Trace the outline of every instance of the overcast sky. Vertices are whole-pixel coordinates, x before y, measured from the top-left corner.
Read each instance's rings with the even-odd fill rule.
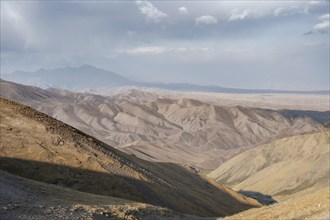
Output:
[[[53,68],[89,64],[115,72],[135,80],[163,82],[181,82],[242,88],[295,89],[329,89],[329,1],[260,1],[169,1],[47,1],[1,1],[1,74],[10,73],[15,70],[25,70],[34,71],[40,68]]]

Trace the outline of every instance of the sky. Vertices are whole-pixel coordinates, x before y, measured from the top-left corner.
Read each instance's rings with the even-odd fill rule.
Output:
[[[248,1],[75,1],[5,1],[1,0],[1,74],[9,74],[16,70],[36,71],[41,68],[51,69],[69,66],[77,67],[86,64],[106,69],[132,79],[147,82],[177,82],[240,88],[306,90],[329,89],[329,1],[268,1],[264,0]]]

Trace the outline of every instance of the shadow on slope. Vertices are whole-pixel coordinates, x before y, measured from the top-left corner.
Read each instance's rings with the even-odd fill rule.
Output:
[[[284,110],[280,110],[279,112],[286,117],[291,120],[298,118],[309,117],[318,122],[326,126],[328,126],[330,123],[330,111],[320,111],[302,110],[296,110],[282,109]]]
[[[251,207],[246,206],[239,204],[233,199],[224,198],[221,205],[215,199],[213,205],[211,202],[205,203],[206,200],[211,198],[202,198],[202,192],[194,191],[195,187],[185,186],[186,193],[182,190],[180,185],[175,185],[172,187],[161,187],[153,183],[142,181],[125,176],[111,174],[76,168],[55,164],[4,157],[0,157],[0,168],[13,174],[38,181],[57,185],[70,188],[76,190],[101,195],[117,197],[135,201],[148,203],[154,205],[166,207],[176,211],[203,216],[220,216],[230,215]],[[202,180],[199,184],[203,184],[212,192],[219,195],[219,189],[207,182]],[[177,169],[179,174],[186,171],[176,165],[173,169]],[[195,199],[201,196],[200,200]],[[222,211],[216,206],[221,207]]]
[[[239,193],[247,197],[248,197],[252,198],[256,200],[260,203],[264,205],[269,205],[277,203],[277,201],[276,200],[272,198],[272,196],[260,193],[261,192],[252,191],[240,190]]]
[[[185,217],[181,214],[165,208],[150,205],[143,203],[139,203],[113,197],[103,196],[81,192],[64,187],[44,183],[28,179],[11,174],[5,171],[0,170],[0,183],[1,189],[0,191],[1,205],[0,213],[1,219],[31,219],[35,220],[54,219],[68,219],[72,220],[85,219],[116,219],[120,220],[135,219],[143,219],[147,220],[162,219],[190,219]]]

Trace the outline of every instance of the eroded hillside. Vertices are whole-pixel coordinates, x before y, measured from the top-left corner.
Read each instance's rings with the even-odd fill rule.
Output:
[[[321,129],[323,125],[309,117],[303,117],[288,118],[278,111],[238,106],[221,106],[191,99],[171,99],[159,97],[154,94],[144,92],[142,97],[140,91],[133,91],[127,95],[123,94],[111,97],[82,93],[76,93],[55,89],[43,90],[39,88],[19,85],[1,80],[1,95],[20,101],[87,133],[98,138],[122,151],[150,161],[171,162],[187,164],[206,169],[216,168],[223,162],[245,150],[264,143],[280,138],[308,132],[312,132]]]
[[[294,136],[274,141],[270,143],[247,151],[229,160],[208,175],[210,177],[224,184],[228,184],[236,189],[251,190],[279,197],[292,197],[292,194],[311,188],[320,189],[330,185],[330,161],[329,156],[330,136],[329,129],[324,129],[323,131],[315,133]]]

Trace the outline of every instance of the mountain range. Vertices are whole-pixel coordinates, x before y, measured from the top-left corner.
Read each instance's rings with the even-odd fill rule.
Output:
[[[138,97],[135,101],[130,98],[126,99],[126,95],[105,96],[83,93],[77,93],[56,89],[49,89],[45,90],[40,88],[21,85],[1,80],[0,95],[5,97],[22,102],[34,108],[85,132],[124,152],[149,161],[174,162],[209,170],[218,167],[220,164],[243,151],[279,138],[316,131],[323,128],[323,121],[328,121],[329,112],[318,112],[318,115],[324,115],[321,121],[313,119],[313,115],[305,115],[303,110],[298,117],[287,116],[280,111],[267,109],[253,108],[238,106],[221,106],[192,99],[170,99],[161,97],[148,99],[144,96],[142,103]],[[131,93],[130,97],[135,97]]]
[[[203,216],[223,216],[233,214],[246,209],[261,206],[256,200],[245,197],[227,187],[200,176],[180,165],[167,163],[154,163],[145,161],[121,152],[102,142],[76,129],[31,108],[0,97],[1,136],[0,149],[1,187],[1,195],[7,200],[2,200],[1,207],[7,207],[1,210],[1,217],[4,213],[9,215],[13,205],[24,214],[31,214],[37,209],[42,209],[41,204],[45,207],[52,206],[62,211],[74,202],[83,205],[88,198],[93,199],[94,206],[99,206],[103,203],[111,205],[123,203],[130,204],[134,207],[139,203],[146,203],[167,208],[182,213]],[[65,195],[63,199],[54,195],[54,190]],[[15,175],[25,178],[30,179],[38,182],[25,181]],[[41,198],[47,202],[39,203],[36,198]],[[113,197],[125,199],[127,201],[115,199]],[[21,188],[16,186],[27,186],[29,188]],[[13,174],[8,176],[3,171]],[[36,190],[36,183],[41,186]],[[49,198],[41,195],[49,194]],[[101,198],[94,195],[104,196]],[[77,191],[84,192],[79,194]]]
[[[312,219],[329,219],[330,197],[329,122],[330,117],[329,104],[323,101],[329,96],[319,95],[302,96],[294,94],[266,95],[220,95],[201,93],[180,93],[156,90],[125,89],[102,94],[74,92],[56,88],[43,89],[0,80],[0,173],[1,219],[43,219],[47,217],[53,219],[201,219]]]
[[[36,86],[43,88],[47,88],[52,87],[77,91],[91,90],[107,90],[120,87],[138,87],[157,88],[181,91],[196,91],[205,92],[228,93],[277,93],[324,94],[329,94],[329,90],[307,91],[295,91],[273,90],[262,89],[264,90],[246,89],[226,88],[219,86],[211,86],[197,85],[185,83],[158,83],[142,82],[131,80],[113,72],[95,67],[90,65],[85,65],[78,67],[67,67],[55,69],[40,69],[34,72],[16,71],[10,74],[2,74],[0,78],[7,80],[27,85]]]

